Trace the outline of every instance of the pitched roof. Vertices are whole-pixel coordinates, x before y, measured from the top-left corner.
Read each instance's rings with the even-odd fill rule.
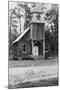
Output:
[[[18,36],[16,40],[11,43],[13,44],[19,41],[30,29],[30,27],[29,27],[25,30],[24,31],[19,37]]]

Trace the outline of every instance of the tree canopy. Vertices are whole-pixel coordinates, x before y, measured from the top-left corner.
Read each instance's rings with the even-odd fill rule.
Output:
[[[50,39],[53,44],[56,43],[58,43],[58,18],[59,14],[58,16],[59,12],[58,14],[59,6],[56,4],[47,4],[43,3],[39,4],[40,3],[36,3],[32,2],[34,3],[26,2],[16,2],[15,4],[17,5],[13,8],[10,8],[9,11],[9,39],[10,43],[16,39],[21,33],[21,29],[22,31],[21,26],[22,21],[21,18],[25,19],[24,20],[24,24],[23,22],[24,26],[23,29],[26,29],[29,25],[32,18],[32,14],[31,11],[34,7],[35,8],[39,7],[40,10],[44,12],[42,15],[45,21],[46,27],[45,29],[46,33]],[[40,17],[39,13],[37,16],[37,19],[41,18]]]

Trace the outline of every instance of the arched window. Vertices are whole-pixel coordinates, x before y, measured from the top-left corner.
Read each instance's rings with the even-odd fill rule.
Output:
[[[23,45],[23,50],[25,53],[26,49],[26,45]]]

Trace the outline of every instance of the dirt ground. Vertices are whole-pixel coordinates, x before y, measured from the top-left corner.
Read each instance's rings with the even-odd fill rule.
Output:
[[[49,59],[46,59],[42,60],[44,59],[38,60],[33,61],[35,60],[31,61],[33,60],[29,60],[25,61],[27,60],[21,61],[9,61],[9,88],[16,88],[27,87],[42,86],[54,86],[58,85],[58,67],[59,69],[58,64],[58,58],[57,57],[52,59],[47,60]]]

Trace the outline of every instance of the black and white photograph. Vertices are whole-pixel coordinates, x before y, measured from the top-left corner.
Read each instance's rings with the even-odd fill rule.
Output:
[[[11,89],[23,88],[40,87],[57,86],[59,85],[59,57],[58,46],[59,42],[58,42],[59,24],[59,4],[49,3],[32,2],[16,1],[8,1],[8,88]]]

